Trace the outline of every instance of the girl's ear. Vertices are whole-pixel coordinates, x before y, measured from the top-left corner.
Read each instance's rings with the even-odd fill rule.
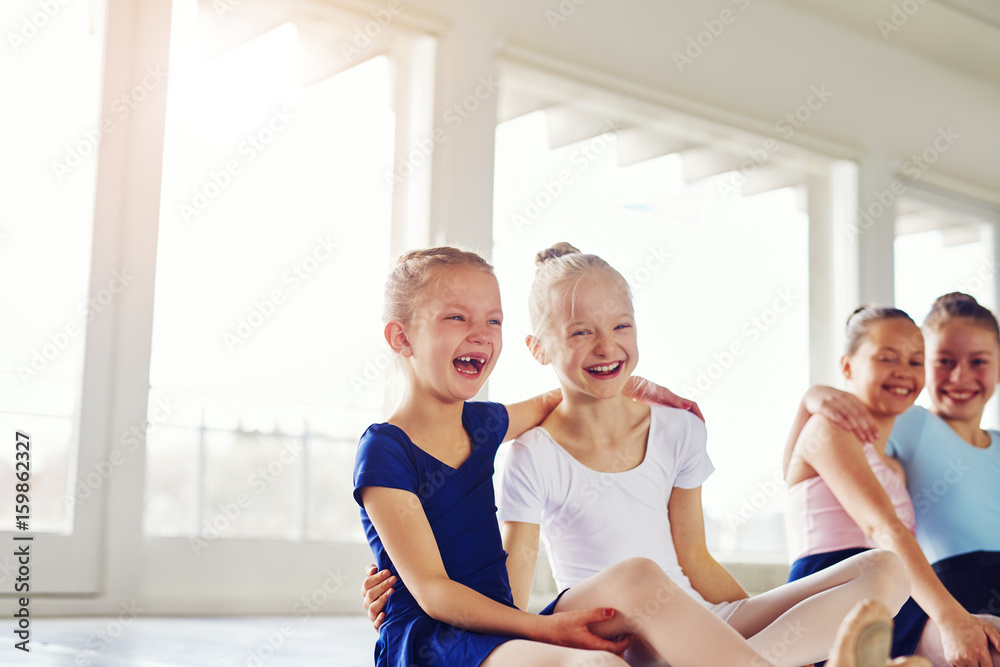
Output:
[[[539,339],[532,335],[526,335],[525,342],[532,356],[542,365],[547,365],[549,361]]]
[[[386,324],[384,331],[384,336],[387,342],[394,351],[404,357],[412,356],[412,350],[402,322],[398,320],[392,320]]]
[[[851,377],[850,361],[847,355],[843,355],[840,360],[840,365],[841,371],[843,375],[846,379],[850,379]]]

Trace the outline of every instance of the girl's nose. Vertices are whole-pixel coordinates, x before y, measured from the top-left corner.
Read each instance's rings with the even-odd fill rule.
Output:
[[[482,343],[486,342],[491,339],[491,334],[488,323],[483,322],[478,325],[473,327],[467,339],[471,342]]]
[[[958,362],[960,363],[956,363],[949,376],[949,379],[953,382],[959,382],[966,377],[968,369],[964,363]]]
[[[595,353],[604,355],[608,353],[612,350],[613,344],[611,338],[608,336],[600,336],[599,335],[594,347]]]

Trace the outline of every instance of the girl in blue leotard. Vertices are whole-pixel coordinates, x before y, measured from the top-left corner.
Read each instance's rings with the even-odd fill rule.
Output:
[[[404,254],[388,282],[385,335],[406,377],[406,395],[387,423],[374,425],[361,438],[355,468],[355,497],[362,506],[362,522],[379,566],[394,572],[396,592],[388,599],[376,651],[377,665],[623,665],[616,653],[624,649],[628,640],[614,640],[626,632],[641,638],[657,659],[679,667],[711,665],[770,665],[731,628],[683,592],[650,559],[628,559],[566,590],[540,616],[523,612],[513,606],[493,498],[493,457],[500,442],[538,419],[537,408],[468,402],[482,387],[500,354],[502,312],[497,284],[490,267],[477,256],[447,248]],[[863,603],[848,616],[835,647],[836,667],[866,667],[883,664],[889,616],[883,606]]]

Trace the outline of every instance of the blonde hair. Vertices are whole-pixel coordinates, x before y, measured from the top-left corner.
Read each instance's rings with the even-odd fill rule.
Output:
[[[993,334],[1000,344],[1000,329],[996,318],[991,311],[979,304],[975,298],[968,294],[957,292],[953,292],[941,296],[936,299],[929,313],[923,323],[923,329],[928,332],[937,333],[945,326],[959,319],[967,320]]]
[[[557,298],[572,296],[581,280],[587,276],[602,272],[609,276],[629,299],[630,305],[632,300],[631,289],[623,276],[602,258],[592,254],[581,253],[578,249],[566,242],[560,242],[536,254],[535,262],[537,267],[535,276],[529,295],[529,315],[532,332],[539,337],[550,327],[555,309],[553,305]]]
[[[493,267],[478,254],[452,247],[437,247],[428,249],[408,251],[399,257],[386,282],[384,294],[383,322],[387,323],[392,320],[398,320],[408,325],[412,321],[422,295],[443,273],[445,269],[461,266],[468,266],[482,270],[493,275]]]

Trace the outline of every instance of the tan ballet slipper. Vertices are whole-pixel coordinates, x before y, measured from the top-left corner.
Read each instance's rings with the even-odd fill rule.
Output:
[[[885,667],[889,661],[892,641],[892,619],[889,610],[880,602],[866,599],[858,603],[848,614],[840,626],[830,658],[827,663],[828,667]]]

